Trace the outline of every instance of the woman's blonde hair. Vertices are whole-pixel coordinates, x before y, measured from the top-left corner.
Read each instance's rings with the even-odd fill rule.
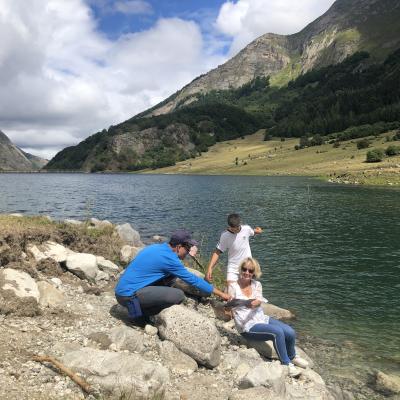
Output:
[[[254,272],[254,277],[258,278],[257,279],[261,277],[262,274],[260,266],[258,262],[255,258],[247,257],[249,258],[244,259],[239,266],[239,273],[243,267],[249,264],[250,264],[253,266]]]

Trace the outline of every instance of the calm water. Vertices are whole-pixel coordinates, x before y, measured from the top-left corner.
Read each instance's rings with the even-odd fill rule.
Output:
[[[194,231],[197,238],[203,240],[203,255],[211,251],[225,225],[226,217],[230,212],[240,212],[248,224],[262,226],[266,232],[252,241],[253,254],[261,263],[264,273],[262,278],[266,297],[272,302],[295,311],[298,316],[296,327],[301,336],[313,336],[326,343],[339,354],[326,367],[330,373],[345,375],[348,369],[357,375],[378,368],[388,372],[400,371],[400,191],[388,188],[373,188],[330,185],[306,178],[276,177],[232,177],[176,176],[57,174],[0,174],[0,212],[20,212],[30,214],[48,214],[55,218],[72,218],[83,219],[91,216],[116,222],[130,222],[146,239],[155,234],[167,234],[179,227],[186,227]]]

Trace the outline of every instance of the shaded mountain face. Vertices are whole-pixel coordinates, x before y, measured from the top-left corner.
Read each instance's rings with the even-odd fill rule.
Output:
[[[47,161],[39,157],[26,153],[13,144],[9,138],[0,130],[0,171],[24,171],[37,170],[41,168],[46,165]]]
[[[279,86],[284,85],[301,74],[310,70],[341,62],[350,55],[358,51],[368,51],[371,55],[371,62],[382,61],[390,53],[400,47],[400,0],[337,0],[326,13],[311,23],[297,34],[285,36],[268,33],[256,39],[231,59],[224,64],[204,75],[197,78],[174,95],[149,111],[147,114],[156,115],[167,113],[197,100],[199,94],[207,93],[213,90],[223,90],[237,88],[259,76],[271,76],[271,84]]]

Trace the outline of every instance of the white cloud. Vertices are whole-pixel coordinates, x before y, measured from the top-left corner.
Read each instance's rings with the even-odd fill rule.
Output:
[[[153,9],[151,5],[147,2],[142,0],[129,0],[127,1],[117,1],[115,4],[115,8],[114,6],[115,11],[127,14],[149,14],[153,13]]]
[[[37,153],[49,157],[64,147],[76,144],[92,133],[127,119],[153,105],[182,87],[195,77],[221,62],[221,57],[206,56],[202,37],[198,24],[176,18],[159,20],[151,29],[121,36],[117,41],[112,41],[97,31],[96,23],[90,9],[83,0],[31,0],[28,7],[25,0],[0,0],[0,83],[2,87],[0,94],[0,128],[19,146],[25,149],[37,149]]]
[[[228,1],[223,4],[221,8],[216,22],[216,26],[219,31],[233,38],[230,54],[235,54],[253,40],[259,36],[268,32],[282,34],[291,34],[299,31],[327,10],[333,4],[334,0],[303,0],[295,2],[288,0],[240,0],[236,1]]]
[[[217,54],[232,41],[231,52],[235,52],[256,37],[268,31],[280,33],[292,33],[299,29],[326,10],[333,0],[304,0],[295,4],[280,0],[241,0],[223,3],[215,24],[217,31],[201,31],[201,23],[176,18],[160,19],[149,29],[120,36],[117,40],[111,40],[98,30],[97,21],[88,5],[92,0],[0,0],[0,127],[18,146],[49,158],[64,147],[76,144],[91,134],[127,119],[161,101],[196,77],[226,60],[226,55]],[[148,3],[142,0],[131,0],[111,2],[107,0],[95,0],[106,12],[111,7],[124,13],[148,13],[152,11]]]

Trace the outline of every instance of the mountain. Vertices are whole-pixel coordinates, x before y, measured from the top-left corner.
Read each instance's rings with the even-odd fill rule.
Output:
[[[46,166],[47,161],[39,157],[30,154],[23,151],[13,144],[9,138],[0,130],[0,171],[28,171],[41,169],[45,164]]]
[[[157,115],[170,112],[177,108],[195,101],[200,93],[204,94],[214,90],[226,90],[240,87],[258,76],[271,76],[271,84],[280,86],[310,70],[341,62],[350,55],[358,51],[366,51],[372,56],[371,61],[383,61],[387,55],[400,47],[400,0],[337,0],[326,13],[311,23],[298,33],[286,36],[268,33],[256,39],[226,63],[197,78],[191,83],[162,103],[142,115]]]
[[[282,137],[319,135],[331,140],[370,135],[374,130],[395,129],[400,121],[400,103],[398,87],[391,82],[400,82],[400,53],[395,50],[400,47],[400,0],[337,0],[326,13],[296,34],[287,36],[267,34],[255,40],[225,64],[200,77],[158,105],[122,123],[92,135],[78,145],[64,149],[49,162],[46,168],[56,170],[82,170],[94,172],[108,170],[134,170],[163,167],[199,154],[218,141],[229,140],[250,134],[261,128],[268,128],[266,138],[271,134]],[[350,128],[355,126],[363,126],[354,133]]]

